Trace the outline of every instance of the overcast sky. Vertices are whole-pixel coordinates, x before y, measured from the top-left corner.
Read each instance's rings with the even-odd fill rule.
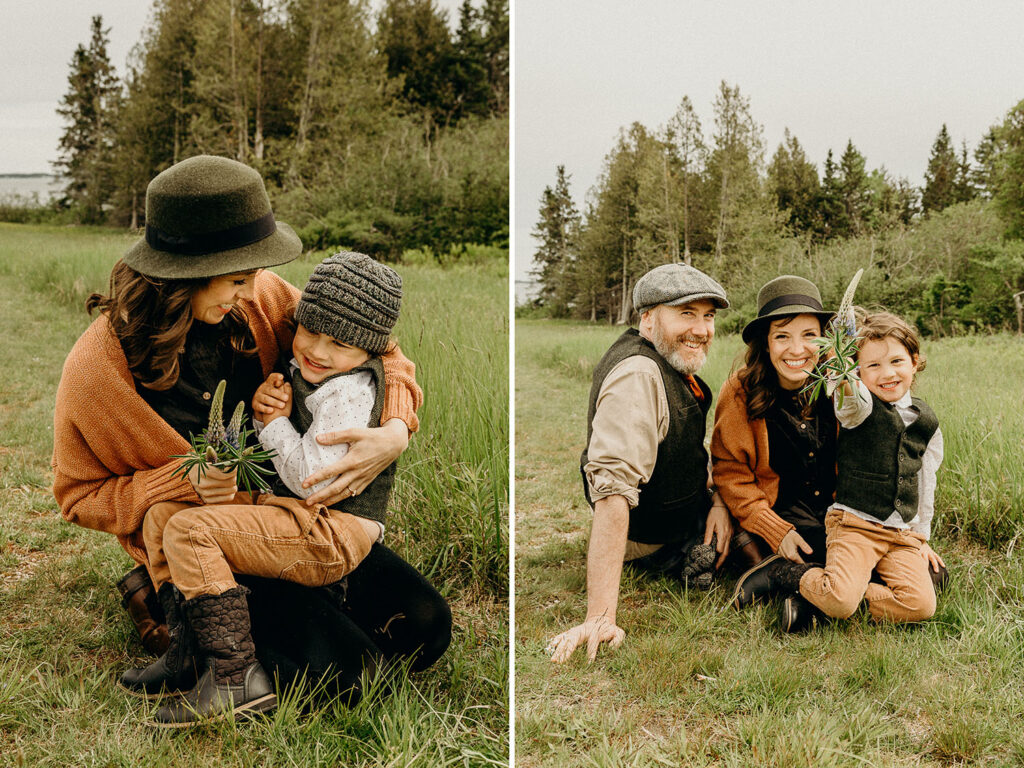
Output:
[[[882,167],[921,186],[932,143],[944,122],[957,148],[965,138],[971,151],[986,130],[1024,97],[1024,2],[979,0],[971,3],[942,0],[827,2],[823,0],[740,2],[736,0],[614,2],[607,0],[515,0],[515,275],[523,277],[536,244],[530,236],[544,187],[554,183],[556,165],[565,164],[577,204],[581,209],[585,192],[594,184],[619,129],[637,120],[653,130],[665,124],[686,94],[699,114],[706,139],[713,131],[712,104],[721,80],[739,86],[764,134],[768,160],[789,127],[821,171],[829,147],[840,155],[851,138],[870,168]]]
[[[55,110],[67,89],[69,69],[75,47],[89,44],[92,15],[102,14],[105,28],[110,28],[108,54],[120,77],[125,74],[128,55],[148,21],[152,4],[147,0],[0,0],[0,173],[50,173],[63,126]],[[434,0],[438,6],[448,9],[450,24],[457,22],[460,0]],[[378,8],[382,0],[373,0],[372,7]]]

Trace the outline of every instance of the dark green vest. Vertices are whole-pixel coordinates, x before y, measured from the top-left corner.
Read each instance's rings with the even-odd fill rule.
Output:
[[[300,434],[305,434],[311,426],[312,415],[305,404],[305,399],[326,382],[337,377],[350,375],[363,371],[371,372],[376,389],[375,399],[367,427],[379,427],[383,409],[385,392],[384,371],[379,357],[373,355],[366,363],[347,372],[331,375],[315,386],[304,380],[299,372],[295,371],[292,379],[293,393],[293,407],[289,420]],[[347,498],[335,503],[331,508],[337,510],[384,523],[390,492],[393,485],[397,465],[394,461],[380,473],[358,496]],[[274,493],[283,496],[294,496],[279,479],[275,484]]]
[[[920,414],[909,426],[905,425],[895,406],[872,395],[872,412],[863,423],[852,429],[841,429],[838,439],[837,458],[838,474],[835,501],[884,521],[895,511],[906,522],[912,520],[918,512],[918,477],[922,464],[922,457],[931,438],[939,427],[935,412],[922,400],[912,397],[912,408]]]
[[[666,392],[670,416],[667,435],[659,445],[654,472],[648,482],[639,487],[639,503],[630,513],[628,536],[630,540],[643,543],[662,544],[679,541],[697,535],[702,528],[710,505],[710,495],[707,488],[708,456],[703,444],[706,427],[706,416],[712,400],[709,388],[698,378],[694,377],[704,394],[703,402],[695,397],[685,378],[669,365],[648,341],[631,328],[616,340],[595,367],[589,402],[587,446],[591,440],[597,400],[604,379],[617,364],[628,357],[639,355],[653,359],[659,367]],[[587,461],[586,447],[581,456],[581,473]],[[589,489],[584,475],[584,490],[590,503]]]

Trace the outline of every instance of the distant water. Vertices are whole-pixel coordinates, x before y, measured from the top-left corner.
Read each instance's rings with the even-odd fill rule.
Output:
[[[63,183],[59,176],[47,175],[18,176],[0,174],[0,199],[17,196],[27,201],[37,198],[40,204],[46,203],[50,199],[61,194]]]

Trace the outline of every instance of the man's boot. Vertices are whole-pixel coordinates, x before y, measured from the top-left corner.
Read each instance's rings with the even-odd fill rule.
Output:
[[[251,637],[249,615],[245,588],[237,586],[219,595],[202,595],[184,603],[185,616],[194,633],[199,656],[204,659],[204,670],[195,687],[176,700],[156,712],[154,725],[160,727],[186,727],[204,720],[220,718],[232,714],[242,717],[275,709],[277,702],[274,685],[255,656],[255,647]]]
[[[786,594],[798,594],[800,577],[812,567],[818,567],[813,564],[793,562],[777,554],[766,559],[746,572],[738,581],[731,602],[736,609],[743,609],[762,597],[776,591]]]
[[[132,693],[148,698],[155,698],[165,693],[172,693],[187,690],[194,686],[197,678],[195,663],[195,645],[191,629],[182,616],[180,604],[180,595],[171,583],[167,582],[160,587],[157,594],[167,619],[169,631],[169,641],[167,649],[161,657],[146,667],[129,669],[121,676],[120,685]]]
[[[164,616],[159,615],[158,606],[152,605],[153,586],[145,566],[140,565],[130,571],[116,584],[122,598],[122,604],[137,630],[144,648],[158,657],[166,652],[170,640]]]

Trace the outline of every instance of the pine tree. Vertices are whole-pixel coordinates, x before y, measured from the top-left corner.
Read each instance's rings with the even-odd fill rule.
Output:
[[[820,196],[817,206],[821,217],[821,236],[826,240],[838,237],[847,237],[850,233],[851,227],[842,198],[839,169],[834,160],[832,150],[828,149],[822,180]]]
[[[684,96],[676,112],[668,123],[666,139],[674,153],[678,163],[678,176],[679,200],[683,246],[682,260],[687,264],[692,264],[692,236],[697,205],[697,188],[707,161],[707,151],[702,134],[700,121],[688,96]]]
[[[925,183],[921,199],[922,209],[925,214],[941,210],[957,201],[956,185],[959,172],[959,162],[953,149],[946,125],[943,124],[934,142],[925,173]]]
[[[88,47],[80,45],[75,50],[70,67],[68,92],[62,97],[57,113],[68,123],[59,141],[59,152],[55,170],[66,179],[65,202],[76,210],[82,223],[101,223],[106,218],[106,209],[114,189],[115,140],[117,117],[121,104],[121,87],[107,52],[109,29],[103,29],[102,16],[96,15],[91,20],[91,37]]]
[[[954,184],[954,198],[956,203],[966,202],[975,198],[978,194],[973,181],[974,174],[968,151],[967,142],[963,140],[957,166],[957,172]]]
[[[749,99],[741,95],[738,86],[731,87],[723,80],[714,103],[715,127],[714,146],[708,162],[709,180],[716,192],[715,270],[720,271],[726,245],[737,239],[742,228],[741,221],[762,208],[763,200],[760,175],[763,165],[763,147],[762,129],[751,116]]]
[[[546,186],[542,194],[538,220],[531,235],[540,243],[534,253],[534,262],[539,266],[534,272],[541,285],[540,302],[550,308],[554,316],[564,316],[568,312],[575,288],[573,281],[573,270],[578,240],[581,217],[572,199],[569,187],[570,177],[566,174],[564,165],[558,165],[554,187]]]
[[[1024,239],[1024,99],[1009,111],[998,131],[998,138],[1001,148],[995,167],[995,176],[996,186],[993,200],[998,211],[1006,226],[1006,236],[1012,239]]]
[[[378,46],[386,58],[388,78],[401,79],[403,96],[409,106],[426,111],[437,125],[448,125],[457,120],[462,110],[454,80],[457,52],[449,31],[446,11],[435,6],[434,0],[387,0],[378,17],[377,30]]]
[[[774,195],[778,209],[787,213],[789,227],[797,234],[813,230],[819,217],[817,209],[820,187],[816,168],[813,163],[809,162],[799,141],[785,128],[784,140],[778,147],[768,167],[769,188]]]
[[[848,143],[840,160],[838,170],[838,186],[839,198],[844,210],[850,234],[859,235],[866,231],[872,214],[872,197],[868,174],[866,170],[866,160],[849,139]]]

